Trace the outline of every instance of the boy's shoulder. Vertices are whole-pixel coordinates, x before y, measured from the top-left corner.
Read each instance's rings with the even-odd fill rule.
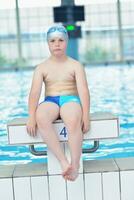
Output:
[[[45,66],[46,66],[48,61],[46,60],[40,63],[36,66],[35,70],[40,71],[44,70]]]
[[[83,65],[77,60],[73,58],[69,57],[69,61],[72,67],[73,66],[75,68],[83,68]]]

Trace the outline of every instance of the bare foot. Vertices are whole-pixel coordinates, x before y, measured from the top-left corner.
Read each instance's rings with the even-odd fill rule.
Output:
[[[75,181],[79,174],[78,171],[79,173],[79,169],[80,168],[71,166],[71,168],[70,173],[65,175],[64,178],[67,180],[71,181]]]
[[[66,159],[65,161],[61,161],[62,175],[63,177],[69,174],[70,174],[71,170],[71,166]]]

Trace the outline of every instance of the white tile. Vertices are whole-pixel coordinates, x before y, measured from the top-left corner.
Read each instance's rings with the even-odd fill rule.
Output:
[[[79,200],[84,200],[84,187],[83,174],[79,174],[79,176],[74,182],[68,181],[67,182],[67,192],[68,200],[76,200],[74,199]]]
[[[31,177],[31,181],[32,195],[32,200],[42,200],[46,199],[44,200],[49,200],[48,184],[47,176],[38,176],[36,177]]]
[[[122,171],[121,174],[121,200],[134,200],[134,171]]]
[[[101,177],[101,173],[87,173],[89,174],[84,174],[85,178],[85,192],[86,200],[102,200],[102,186]]]
[[[84,172],[87,173],[92,173],[107,172],[117,171],[119,170],[118,166],[117,166],[115,161],[113,160],[115,159],[106,159],[102,160],[91,160],[93,161],[88,160],[84,160]]]
[[[116,163],[116,164],[120,170],[121,171],[126,171],[133,170],[134,172],[134,157],[126,157],[124,158],[118,158],[114,159]]]
[[[1,178],[0,181],[0,200],[13,200],[13,194],[12,179],[10,178]]]
[[[66,183],[62,176],[60,175],[57,175],[53,176],[49,176],[49,188],[50,196],[50,200],[67,200],[66,193]]]
[[[48,154],[48,171],[49,175],[53,175],[62,174],[62,172],[61,167],[59,162],[55,156],[48,147],[47,156]],[[64,152],[64,144],[62,143],[60,143],[63,150]]]
[[[22,178],[14,178],[14,188],[15,200],[32,200],[31,197],[31,192],[30,181],[30,177],[24,177]]]
[[[120,192],[119,177],[119,172],[106,172],[108,173],[103,173],[103,177],[102,175],[103,179],[103,200],[120,200]]]

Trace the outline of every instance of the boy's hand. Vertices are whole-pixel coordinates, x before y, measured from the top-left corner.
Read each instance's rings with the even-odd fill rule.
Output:
[[[27,133],[31,136],[35,137],[36,135],[36,122],[35,118],[30,118],[29,116],[26,127],[27,129]]]
[[[90,129],[90,118],[88,117],[83,117],[82,126],[82,130],[84,134],[88,132]]]

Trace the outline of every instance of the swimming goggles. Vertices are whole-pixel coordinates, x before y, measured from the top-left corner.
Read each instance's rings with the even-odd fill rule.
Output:
[[[52,32],[58,31],[62,33],[67,34],[67,30],[63,27],[52,27],[48,30],[47,34],[54,33]]]
[[[48,29],[47,34],[47,41],[48,41],[54,37],[61,37],[65,39],[67,42],[68,38],[68,33],[64,26],[52,26],[52,27]]]

